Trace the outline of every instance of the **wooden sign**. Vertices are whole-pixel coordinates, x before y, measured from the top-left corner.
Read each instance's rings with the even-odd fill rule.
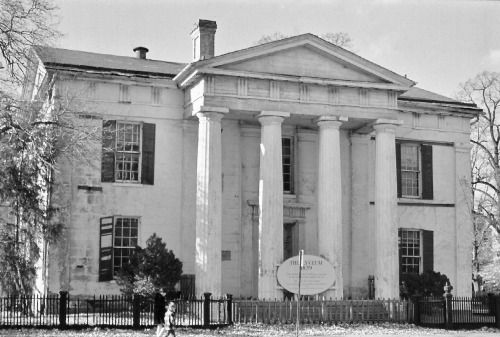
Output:
[[[313,295],[323,292],[331,287],[335,281],[335,270],[331,263],[321,257],[310,255],[303,255],[303,265],[301,271],[300,266],[299,256],[293,257],[285,261],[279,266],[277,274],[278,281],[282,287],[293,293],[297,294],[299,289],[299,269],[301,272],[301,276],[300,295]]]

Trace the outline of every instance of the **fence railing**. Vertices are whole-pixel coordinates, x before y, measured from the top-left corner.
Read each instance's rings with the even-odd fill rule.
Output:
[[[443,297],[429,298],[414,296],[412,300],[414,304],[414,315],[413,320],[415,324],[426,326],[432,326],[450,329],[455,329],[467,327],[477,327],[488,326],[500,328],[500,296],[494,297],[469,298],[463,297],[454,297],[450,294],[446,294]]]
[[[136,328],[155,326],[158,322],[158,312],[164,308],[164,300],[161,304],[162,308],[152,299],[146,299],[139,296],[107,295],[88,297],[71,296],[63,291],[58,295],[22,297],[23,296],[9,296],[0,298],[0,327],[56,327],[63,328],[80,326],[81,327],[88,326]],[[177,305],[176,325],[180,326],[201,327],[222,326],[231,324],[232,310],[232,299],[230,295],[220,299],[212,299],[211,294],[207,293],[202,298],[182,299],[172,299]]]
[[[354,300],[325,300],[306,300],[300,302],[299,313],[299,318],[302,323],[329,323],[329,324],[362,322],[366,323],[385,322],[409,322],[414,315],[412,303],[405,300],[384,299],[380,300],[370,300],[366,299]],[[289,300],[233,300],[233,321],[239,323],[251,323],[280,324],[295,323],[297,320],[297,301]]]
[[[432,326],[450,329],[466,327],[493,326],[500,328],[500,297],[466,298],[454,298],[448,293],[443,297],[435,298],[413,297],[411,301],[390,299],[374,300],[363,299],[355,300],[303,300],[299,302],[292,300],[252,300],[232,299],[231,294],[219,299],[212,298],[207,292],[202,298],[180,299],[173,300],[177,305],[177,325],[188,327],[203,327],[224,326],[234,323],[253,323],[280,324],[295,323],[297,319],[297,304],[301,323],[325,323],[329,324],[348,323],[371,323],[384,322],[413,323],[425,326]],[[20,296],[9,296],[0,298],[0,327],[54,327],[63,328],[91,326],[133,328],[149,327],[157,325],[161,310],[165,305],[165,300],[159,302],[157,297],[153,299],[146,299],[139,296],[105,295],[89,297],[70,296],[66,291],[57,295],[24,297]]]

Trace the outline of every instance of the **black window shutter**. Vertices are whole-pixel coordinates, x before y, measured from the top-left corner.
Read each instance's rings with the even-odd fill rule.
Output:
[[[434,249],[433,231],[423,230],[422,234],[422,238],[423,244],[422,243],[423,251],[422,263],[423,265],[423,272],[429,271],[433,271],[434,269],[434,256],[433,247]]]
[[[400,198],[402,197],[402,191],[401,172],[401,145],[400,143],[396,143],[396,161],[397,185],[397,197]]]
[[[432,151],[432,145],[421,145],[422,165],[422,199],[429,200],[433,200],[433,174]]]
[[[402,267],[402,251],[401,247],[402,241],[402,229],[400,228],[398,228],[398,258],[399,272],[399,276],[400,282],[401,284],[402,276],[403,275],[402,272],[403,272]]]
[[[105,217],[100,219],[100,235],[99,266],[99,276],[98,281],[101,282],[105,281],[109,281],[113,279],[113,267],[112,263],[113,259],[113,217]]]
[[[115,176],[114,172],[115,166],[115,150],[116,128],[116,120],[103,120],[102,145],[102,151],[101,174],[101,182],[115,182]]]
[[[142,184],[154,185],[154,175],[155,153],[155,124],[145,123],[143,125],[143,137],[142,156],[141,179]]]

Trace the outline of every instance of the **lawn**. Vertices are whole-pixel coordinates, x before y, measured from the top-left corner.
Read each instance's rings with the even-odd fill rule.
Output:
[[[418,327],[412,324],[404,324],[383,323],[379,324],[358,324],[324,325],[301,325],[299,336],[352,335],[437,335],[450,334],[460,336],[488,336],[495,337],[500,335],[500,329],[490,328],[484,328],[477,330],[466,330],[448,331],[440,329],[435,329]],[[248,337],[267,336],[271,337],[276,336],[295,336],[295,325],[275,325],[253,324],[237,324],[231,327],[213,330],[193,329],[177,329],[177,337],[229,336]],[[96,329],[78,330],[68,330],[64,331],[54,330],[24,329],[18,330],[12,329],[0,330],[0,336],[46,336],[91,337],[95,336],[110,337],[138,337],[155,336],[155,329],[145,329],[137,331],[129,330],[94,328]]]

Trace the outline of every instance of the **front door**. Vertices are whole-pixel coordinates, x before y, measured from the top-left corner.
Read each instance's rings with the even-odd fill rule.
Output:
[[[294,256],[298,255],[299,250],[298,243],[299,242],[298,237],[298,224],[294,223],[285,223],[283,230],[283,250],[284,248],[283,255],[283,259],[286,260]]]

